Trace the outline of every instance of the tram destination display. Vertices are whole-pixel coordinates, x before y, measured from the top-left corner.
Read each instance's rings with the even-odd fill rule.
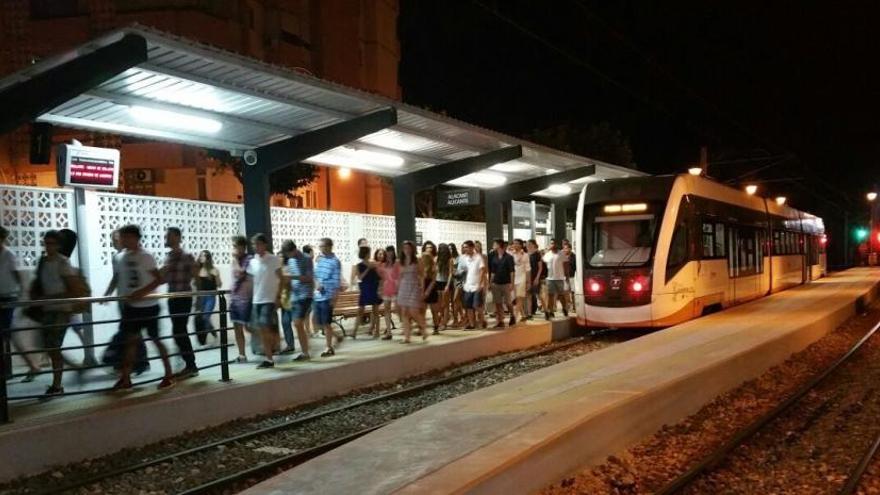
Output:
[[[458,189],[454,190],[438,191],[438,206],[441,208],[449,208],[479,205],[480,203],[479,189]]]
[[[117,189],[119,180],[120,155],[119,150],[115,149],[83,146],[78,144],[63,144],[58,147],[57,160],[57,177],[59,185],[96,189]]]

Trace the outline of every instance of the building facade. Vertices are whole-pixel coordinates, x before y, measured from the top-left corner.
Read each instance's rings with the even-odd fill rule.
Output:
[[[31,63],[74,47],[115,28],[137,23],[274,64],[399,100],[400,94],[397,75],[400,52],[397,34],[398,0],[4,0],[0,13],[0,78]],[[242,187],[231,172],[220,172],[201,149],[176,144],[148,142],[114,136],[55,128],[50,132],[54,144],[76,138],[88,145],[120,148],[124,173],[122,191],[130,193],[227,202],[241,202]],[[386,214],[393,211],[391,188],[382,178],[360,172],[320,167],[317,179],[308,187],[292,192],[293,197],[278,196],[272,199],[275,205],[365,213]],[[17,131],[0,136],[0,183],[49,186],[55,185],[54,157],[46,164],[31,163],[30,143],[34,132],[32,126],[23,126]]]

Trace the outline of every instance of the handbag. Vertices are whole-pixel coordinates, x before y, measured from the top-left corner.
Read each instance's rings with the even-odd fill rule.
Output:
[[[71,298],[87,298],[92,296],[91,288],[80,270],[75,269],[75,274],[68,279],[67,280],[67,296]],[[71,305],[71,313],[76,314],[85,312],[90,309],[90,302],[78,302]]]

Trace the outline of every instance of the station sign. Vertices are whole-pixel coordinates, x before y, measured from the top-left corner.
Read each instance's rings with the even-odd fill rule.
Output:
[[[441,208],[445,208],[469,206],[480,205],[480,195],[478,189],[457,189],[455,190],[438,191],[438,206]]]
[[[63,144],[58,147],[57,154],[57,178],[59,186],[69,186],[93,189],[117,189],[119,181],[120,161],[120,154],[118,149],[92,147],[75,144]]]

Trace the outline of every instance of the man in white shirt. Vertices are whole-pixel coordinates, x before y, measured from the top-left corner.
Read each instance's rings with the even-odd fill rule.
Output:
[[[274,367],[273,353],[279,346],[280,341],[276,321],[276,311],[279,306],[281,287],[285,277],[282,270],[282,262],[280,258],[270,253],[268,249],[268,238],[263,234],[256,234],[252,239],[254,254],[247,267],[247,274],[253,278],[253,292],[251,320],[251,325],[254,330],[260,332],[265,360],[256,367],[261,369]]]
[[[142,249],[140,244],[141,234],[139,227],[135,225],[128,225],[119,229],[121,243],[124,249],[114,266],[117,294],[122,297],[126,297],[122,304],[122,321],[119,329],[125,336],[125,350],[119,379],[112,389],[117,390],[128,389],[132,387],[130,376],[135,359],[138,342],[142,330],[146,330],[148,336],[157,347],[164,367],[165,375],[157,388],[164,389],[173,386],[172,372],[167,348],[159,338],[159,328],[158,324],[159,304],[157,299],[145,299],[163,282],[153,256]]]
[[[463,251],[462,256],[465,260],[466,274],[463,286],[463,306],[466,311],[467,321],[466,330],[473,330],[479,321],[482,324],[483,315],[482,309],[482,294],[486,287],[485,286],[487,268],[480,254],[475,252],[475,244],[471,241],[465,241],[462,245]]]
[[[546,280],[547,290],[547,308],[545,308],[545,317],[548,321],[555,316],[556,302],[557,295],[562,303],[563,313],[567,318],[568,314],[567,298],[565,291],[565,283],[568,261],[566,256],[560,251],[555,239],[551,239],[548,251],[544,255],[543,260],[547,268],[547,276]]]

